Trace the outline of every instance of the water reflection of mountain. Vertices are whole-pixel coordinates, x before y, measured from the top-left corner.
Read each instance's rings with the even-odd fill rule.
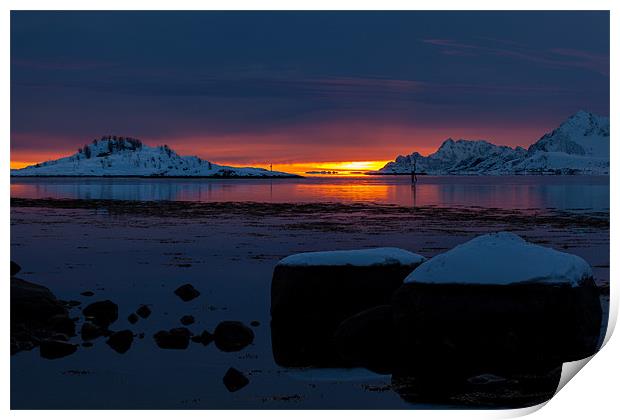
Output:
[[[25,198],[58,198],[93,199],[200,201],[204,202],[227,201],[284,202],[332,202],[351,203],[355,202],[396,204],[406,206],[435,206],[450,207],[455,206],[515,209],[555,208],[560,209],[592,209],[598,211],[609,211],[609,178],[588,176],[526,177],[494,177],[490,176],[468,177],[422,177],[413,189],[408,177],[391,176],[387,177],[349,177],[261,180],[200,180],[178,179],[171,180],[129,179],[43,178],[11,179],[11,196]]]

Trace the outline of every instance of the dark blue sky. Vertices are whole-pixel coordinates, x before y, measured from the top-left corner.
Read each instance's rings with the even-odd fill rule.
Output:
[[[388,159],[413,150],[432,151],[445,137],[486,138],[500,144],[527,145],[581,108],[609,116],[609,16],[607,12],[13,12],[11,19],[11,141],[13,161],[32,161],[64,154],[89,140],[108,133],[138,137],[149,143],[167,143],[182,152],[198,154],[214,161],[237,163],[264,162],[303,162]]]

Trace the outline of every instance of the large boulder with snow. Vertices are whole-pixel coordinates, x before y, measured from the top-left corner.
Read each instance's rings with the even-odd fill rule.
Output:
[[[456,377],[484,373],[530,372],[557,366],[566,361],[575,360],[592,355],[596,350],[602,315],[598,291],[594,283],[591,267],[580,257],[530,243],[511,233],[498,233],[478,237],[424,263],[410,274],[403,285],[394,295],[393,308],[399,347],[398,371],[429,378],[439,372],[451,377]]]
[[[408,274],[426,259],[422,256],[397,248],[377,248],[360,250],[315,252],[291,255],[278,263],[274,271],[271,290],[272,340],[274,356],[277,363],[284,366],[332,365],[339,363],[333,348],[333,334],[342,321],[362,311],[380,305],[388,304],[394,291],[400,287]]]

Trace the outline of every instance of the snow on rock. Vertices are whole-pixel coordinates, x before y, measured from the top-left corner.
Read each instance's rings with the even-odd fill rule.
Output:
[[[394,291],[401,287],[406,276],[426,259],[421,256],[398,248],[376,248],[372,249],[302,253],[286,257],[275,266],[271,286],[271,325],[272,349],[275,361],[278,365],[288,367],[317,366],[326,367],[347,367],[334,347],[334,333],[343,321],[365,310],[390,303]]]
[[[502,232],[481,236],[434,257],[414,270],[392,297],[393,317],[398,338],[396,367],[404,374],[431,380],[441,371],[440,384],[463,381],[472,376],[487,373],[502,375],[542,374],[547,369],[559,368],[563,362],[583,359],[596,353],[602,321],[600,295],[590,267],[582,258],[527,242],[515,234]]]
[[[355,250],[345,250],[301,253],[289,256],[281,260],[277,265],[298,266],[333,266],[340,265],[363,266],[386,265],[396,264],[403,265],[409,265],[420,264],[426,260],[423,256],[398,248],[384,247],[386,248],[379,248]]]
[[[609,174],[610,147],[609,138],[609,118],[583,111],[579,111],[553,131],[544,135],[527,149],[520,147],[513,148],[495,145],[485,140],[454,140],[450,138],[443,142],[437,151],[427,156],[415,152],[410,155],[397,157],[394,161],[387,164],[374,174],[409,174],[415,165],[416,173],[436,175],[461,174],[469,175],[478,174],[503,175],[510,174]]]
[[[296,175],[259,168],[222,166],[202,159],[196,156],[180,156],[166,145],[154,147],[148,146],[137,139],[118,136],[105,136],[80,148],[77,153],[70,156],[33,165],[21,169],[11,170],[11,176],[135,176],[158,177],[296,177]]]
[[[566,283],[576,287],[585,279],[593,277],[592,269],[586,261],[577,256],[527,242],[519,236],[507,231],[480,236],[456,247],[445,253],[436,256],[418,267],[405,279],[405,283],[424,283],[447,284],[455,283],[472,284],[499,284],[499,285],[536,282],[543,283]]]

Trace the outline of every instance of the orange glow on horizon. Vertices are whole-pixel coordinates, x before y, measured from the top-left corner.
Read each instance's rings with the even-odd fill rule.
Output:
[[[14,160],[10,161],[10,169],[19,169],[39,163],[40,162],[26,161],[12,161]]]
[[[384,160],[379,161],[347,161],[325,162],[313,162],[282,164],[277,164],[273,165],[273,169],[279,171],[293,173],[303,175],[309,172],[338,172],[333,175],[345,176],[358,175],[364,172],[378,170],[390,161]],[[321,175],[320,173],[318,174],[307,174],[310,175]]]

